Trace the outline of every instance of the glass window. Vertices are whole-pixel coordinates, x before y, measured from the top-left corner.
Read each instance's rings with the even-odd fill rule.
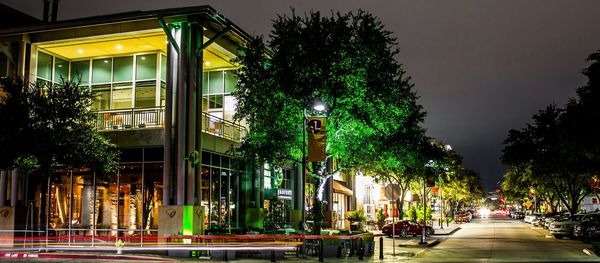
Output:
[[[202,94],[205,95],[209,94],[208,87],[208,72],[203,72],[202,77]]]
[[[8,60],[5,54],[4,53],[0,53],[0,77],[3,76],[7,76]]]
[[[166,81],[167,77],[167,56],[165,55],[161,55],[161,80],[162,80]]]
[[[135,108],[141,108],[156,107],[156,86],[154,81],[145,81],[147,82],[136,83],[135,102]]]
[[[161,90],[160,91],[160,105],[161,107],[165,107],[166,103],[166,83],[161,81],[160,86]]]
[[[221,192],[220,185],[221,187],[220,176],[220,169],[216,168],[211,168],[211,202],[210,223],[211,227],[215,226],[219,226],[221,222],[220,207]]]
[[[123,84],[116,84],[113,86],[112,99],[112,109],[121,109],[132,108],[132,87],[130,83],[125,83]]]
[[[37,73],[38,78],[40,78],[46,80],[51,81],[52,73],[52,61],[53,57],[50,55],[42,52],[38,52]]]
[[[209,98],[209,108],[212,109],[218,109],[223,108],[223,95],[210,95]]]
[[[157,58],[156,54],[147,54],[145,55],[140,55],[136,56],[136,80],[145,80],[156,79],[156,70],[157,65],[156,58]]]
[[[72,62],[71,65],[71,80],[80,82],[80,84],[88,84],[89,82],[89,61],[85,60],[87,61],[82,61]]]
[[[224,92],[226,93],[230,93],[235,91],[237,87],[237,77],[235,73],[236,72],[231,70],[229,71],[224,71],[224,81],[225,85]]]
[[[224,111],[223,109],[224,115],[224,119],[229,121],[233,121],[233,118],[235,114],[237,103],[237,101],[235,97],[230,95],[226,95],[225,97],[224,95]]]
[[[146,223],[141,227],[144,229],[158,229],[158,218],[159,216],[157,208],[162,205],[163,181],[163,171],[161,163],[153,163],[149,164],[147,162],[144,166],[144,186],[143,197],[142,199],[144,203],[142,206],[142,222]]]
[[[130,57],[120,57],[114,58],[113,73],[113,81],[116,82],[132,81],[133,75],[133,57],[129,56]]]
[[[211,158],[211,154],[209,152],[203,151],[202,152],[202,164],[209,165],[210,165]]]
[[[92,91],[94,95],[93,101],[92,104],[92,109],[95,110],[106,110],[110,109],[110,85],[108,84],[106,85],[98,85],[92,86]]]
[[[223,71],[215,71],[209,73],[209,94],[219,94],[224,92],[223,83]]]
[[[107,83],[111,82],[111,75],[112,59],[110,58],[106,58],[104,59],[97,59],[92,61],[92,83],[96,84],[99,83]]]
[[[217,154],[212,154],[212,163],[211,161],[212,166],[221,167],[221,161],[220,159],[221,155]]]
[[[142,153],[143,149],[141,148],[123,148],[125,149],[121,149],[120,153],[121,153],[120,157],[120,161],[123,162],[141,162],[142,160]]]
[[[55,58],[54,73],[54,82],[57,83],[61,83],[67,80],[68,80],[69,64],[70,63],[66,61],[58,58]]]
[[[144,151],[144,157],[145,161],[163,161],[164,149],[163,147],[154,147],[150,148],[145,148]]]

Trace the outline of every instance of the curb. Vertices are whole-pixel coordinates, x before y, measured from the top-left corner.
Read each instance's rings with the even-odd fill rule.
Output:
[[[594,251],[590,249],[585,248],[582,252],[589,256],[594,256],[596,255]]]
[[[441,242],[441,239],[437,239],[432,242],[428,244],[427,243],[427,247],[433,247],[437,245]]]
[[[434,235],[444,236],[448,235],[452,235],[453,234],[457,231],[461,229],[461,227],[457,227],[455,228],[451,231],[447,233],[441,234],[435,234],[434,232]]]

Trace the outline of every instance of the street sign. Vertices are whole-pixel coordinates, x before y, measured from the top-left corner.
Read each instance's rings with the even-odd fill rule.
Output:
[[[399,198],[400,198],[401,190],[399,186],[397,185],[388,184],[384,189],[384,193],[385,197],[389,200],[394,200],[394,201]]]

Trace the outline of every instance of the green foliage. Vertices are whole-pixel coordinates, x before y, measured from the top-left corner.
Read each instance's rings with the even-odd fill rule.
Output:
[[[416,221],[417,219],[417,209],[416,205],[412,205],[414,206],[410,206],[406,213],[408,218],[411,220]]]
[[[550,105],[533,116],[532,121],[525,128],[509,131],[502,154],[502,162],[510,168],[503,183],[503,188],[507,190],[515,188],[514,195],[527,194],[527,189],[531,188],[548,200],[558,199],[572,213],[576,212],[583,197],[589,193],[597,190],[590,187],[590,179],[600,171],[600,140],[597,135],[600,129],[596,123],[600,115],[600,52],[595,52],[588,59],[590,65],[582,73],[588,77],[588,83],[577,90],[578,98],[570,100],[564,109],[554,105]]]
[[[420,205],[415,206],[416,214],[416,219],[419,220],[423,220],[424,216],[423,212],[423,206],[419,204]],[[427,216],[427,220],[431,220],[432,216],[431,207],[427,206],[426,209]]]
[[[384,222],[386,218],[385,216],[385,212],[384,209],[378,209],[376,213],[376,219],[378,223]]]
[[[304,115],[325,115],[327,119],[327,142],[326,146],[328,157],[338,160],[338,169],[343,170],[380,166],[384,169],[401,172],[405,162],[412,160],[413,142],[422,138],[423,130],[418,125],[423,119],[422,107],[416,103],[417,97],[405,72],[395,58],[398,53],[396,41],[377,18],[363,10],[356,13],[340,14],[324,17],[318,12],[312,12],[302,17],[294,14],[278,16],[274,21],[271,39],[266,46],[261,37],[255,37],[243,48],[235,61],[241,66],[238,72],[239,89],[233,94],[238,101],[236,119],[245,119],[249,126],[249,132],[239,148],[233,151],[239,157],[256,164],[267,163],[278,165],[300,159],[303,151],[303,129]],[[310,106],[316,97],[328,104],[325,113],[313,112]],[[315,195],[315,232],[320,225],[321,206]],[[315,164],[311,172],[317,184],[326,175],[317,168],[323,164]],[[383,152],[393,144],[393,149]]]
[[[365,222],[367,219],[363,209],[358,209],[356,210],[347,212],[347,220],[351,222]]]
[[[0,122],[5,123],[12,123],[16,125],[2,125],[2,135],[0,135],[0,147],[9,153],[3,155],[2,167],[18,166],[22,169],[28,167],[39,167],[38,171],[45,176],[49,175],[56,167],[61,166],[76,168],[87,166],[102,174],[115,172],[118,153],[115,146],[97,132],[94,125],[95,115],[90,110],[92,94],[88,88],[79,86],[78,83],[66,82],[60,85],[49,85],[38,83],[30,85],[18,79],[4,79],[0,84],[0,88],[6,95],[0,107]]]
[[[378,143],[385,142],[391,145],[390,140],[400,145],[402,136],[406,137],[418,130],[412,126],[422,120],[421,107],[416,104],[416,97],[404,71],[394,57],[398,52],[395,41],[378,19],[363,11],[357,13],[337,14],[331,17],[322,17],[317,11],[302,17],[294,15],[275,18],[268,48],[261,38],[256,36],[241,52],[237,60],[241,66],[238,75],[240,89],[234,94],[238,100],[236,118],[247,120],[251,131],[237,152],[243,157],[258,163],[273,163],[277,164],[299,159],[302,151],[302,126],[304,109],[308,109],[307,115],[318,114],[310,110],[313,99],[318,97],[327,103],[327,151],[330,156],[341,159],[344,167],[364,165],[366,160],[376,160],[365,156],[375,156],[380,147]]]

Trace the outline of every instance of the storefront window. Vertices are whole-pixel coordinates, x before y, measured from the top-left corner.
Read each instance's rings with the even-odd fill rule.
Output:
[[[0,77],[4,77],[8,75],[8,60],[5,54],[4,53],[0,53]]]

